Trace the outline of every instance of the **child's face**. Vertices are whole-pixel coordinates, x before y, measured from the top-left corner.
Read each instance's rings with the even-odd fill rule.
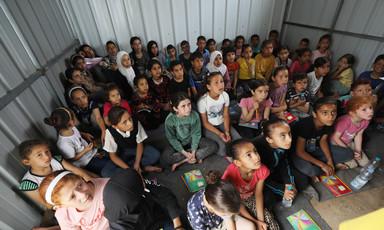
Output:
[[[84,72],[86,69],[86,65],[83,59],[78,59],[75,64],[75,67],[81,71]]]
[[[177,107],[178,108],[174,107],[172,108],[178,113],[176,114],[182,117],[186,117],[189,116],[189,115],[191,111],[191,103],[189,99],[183,99],[185,100],[181,101]]]
[[[350,67],[350,65],[347,60],[347,58],[341,58],[338,62],[337,67],[340,68],[344,67],[345,66]]]
[[[337,108],[335,105],[331,104],[325,104],[318,109],[316,113],[315,112],[311,112],[313,113],[313,117],[317,120],[323,125],[327,126],[331,126],[333,125],[337,115]]]
[[[302,92],[307,88],[308,80],[306,77],[305,79],[297,80],[294,84],[293,82],[293,87],[295,88],[297,93],[301,93]]]
[[[300,60],[304,63],[308,63],[310,59],[311,54],[308,50],[308,52],[306,52],[303,54],[304,55],[300,57],[299,55],[298,59]]]
[[[132,131],[134,128],[133,120],[132,119],[128,112],[129,111],[125,112],[124,113],[120,121],[117,125],[112,125],[114,129],[115,128],[118,129],[123,132]]]
[[[366,84],[364,85],[358,85],[354,90],[350,92],[351,96],[369,96],[371,95],[373,90],[372,89],[371,85],[370,84]]]
[[[33,168],[40,169],[48,167],[50,167],[51,159],[52,158],[50,150],[48,146],[44,144],[43,145],[39,145],[32,148],[30,155],[28,160],[24,159],[22,160],[23,164],[30,166]]]
[[[235,59],[235,53],[234,52],[230,52],[226,54],[226,61],[229,63],[233,63]]]
[[[237,49],[241,49],[244,43],[244,40],[242,39],[238,39],[238,40],[235,45]]]
[[[181,46],[182,51],[186,54],[190,53],[190,45],[188,44],[184,44],[186,45]]]
[[[134,40],[131,46],[133,50],[134,48],[135,52],[140,52],[142,49],[142,44],[140,40],[139,39],[135,39],[137,40]]]
[[[382,59],[377,62],[372,64],[373,70],[375,72],[379,74],[383,74],[384,72],[384,60]]]
[[[80,211],[83,211],[89,208],[92,203],[94,196],[94,188],[88,184],[83,180],[79,178],[75,180],[70,180],[61,188],[59,192],[60,196],[60,205],[56,206],[56,208],[63,207],[63,208],[70,207],[75,208]]]
[[[72,93],[72,97],[71,101],[82,109],[86,109],[88,105],[88,95],[82,90],[76,90],[76,91]]]
[[[217,55],[213,63],[216,67],[220,67],[223,63],[222,60],[222,56],[221,55]]]
[[[115,106],[116,106],[120,105],[121,101],[121,97],[120,92],[116,89],[114,89],[109,92],[109,101]]]
[[[85,54],[85,57],[90,58],[94,58],[95,56],[95,54],[92,48],[88,46],[83,49],[83,50]]]
[[[328,48],[330,44],[330,40],[326,39],[324,39],[319,42],[319,46],[321,50],[325,50],[328,49]]]
[[[129,55],[125,54],[121,59],[121,63],[123,67],[128,68],[132,67],[131,66],[131,61]]]
[[[252,48],[250,47],[245,47],[247,48],[243,49],[242,54],[245,59],[250,59],[252,56]]]
[[[204,64],[204,59],[202,58],[197,58],[191,62],[193,67],[200,70],[200,68],[201,70]]]
[[[108,54],[112,56],[116,56],[117,54],[117,48],[113,43],[112,45],[111,43],[107,45],[107,50]]]
[[[278,55],[280,59],[281,60],[285,60],[283,61],[287,60],[289,53],[288,49],[282,49],[278,54]]]
[[[354,112],[351,112],[351,115],[355,115],[356,116],[360,119],[367,120],[371,120],[373,116],[374,112],[372,104],[364,104],[366,105],[362,105],[359,109]]]
[[[69,79],[69,83],[70,82],[75,86],[80,86],[84,84],[84,80],[85,81],[83,72],[79,70],[75,70],[72,75],[72,79]]]
[[[220,95],[224,90],[224,81],[222,76],[221,75],[217,75],[212,78],[210,84],[208,85],[207,83],[207,87],[210,92],[216,95]]]
[[[271,44],[267,44],[263,49],[262,47],[263,54],[268,57],[268,56],[272,55],[273,49],[273,45]]]
[[[269,87],[268,85],[266,86],[260,86],[256,89],[255,90],[251,90],[253,100],[259,102],[259,103],[263,101],[267,98],[269,91]]]
[[[222,48],[228,47],[230,44],[230,43],[231,42],[227,41],[222,44]]]
[[[251,40],[252,45],[255,47],[257,47],[259,42],[259,38],[255,37],[254,36]]]
[[[240,148],[237,160],[234,160],[234,162],[237,166],[248,169],[259,169],[261,166],[261,160],[259,155],[255,147],[252,143],[244,143]]]
[[[326,76],[330,70],[330,64],[331,66],[330,62],[325,63],[323,66],[313,68],[316,70],[314,71],[317,71],[320,75],[321,76]]]
[[[206,41],[201,39],[197,42],[198,49],[201,51],[205,49],[206,45]]]
[[[274,41],[278,39],[278,34],[276,33],[271,33],[269,36],[269,40],[270,40]]]
[[[177,79],[182,79],[184,75],[183,66],[181,65],[177,65],[173,67],[172,73],[175,77]]]
[[[277,71],[276,76],[272,77],[273,82],[278,86],[280,87],[285,86],[288,82],[288,70],[282,70],[278,72]]]
[[[144,79],[140,79],[137,84],[136,89],[139,91],[137,92],[143,93],[143,94],[148,92],[148,88],[149,89],[147,80],[143,78]]]
[[[161,76],[162,70],[161,66],[160,65],[156,63],[157,64],[154,64],[150,70],[149,71],[149,72],[152,76],[153,78],[157,79]]]
[[[176,53],[176,50],[172,48],[172,49],[167,50],[168,55],[171,57],[175,57]]]
[[[271,137],[266,137],[266,139],[270,145],[271,147],[276,149],[279,148],[287,150],[290,149],[292,140],[291,131],[290,126],[284,122],[281,123],[279,123],[272,127],[270,127],[274,129],[273,130],[271,134]]]
[[[208,45],[208,50],[209,52],[213,52],[215,48],[215,42],[210,42]]]
[[[304,41],[300,41],[299,46],[299,50],[301,50],[309,47],[309,44],[308,43]]]
[[[158,55],[158,46],[155,44],[154,43],[151,47],[151,51],[154,55]]]

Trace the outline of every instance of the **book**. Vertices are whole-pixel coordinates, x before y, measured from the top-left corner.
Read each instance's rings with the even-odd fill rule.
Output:
[[[227,159],[229,163],[233,163],[233,158],[231,157],[226,156],[226,160]]]
[[[190,192],[194,192],[207,186],[206,182],[200,170],[193,170],[185,173],[181,176],[186,186]]]
[[[288,123],[295,122],[296,120],[296,116],[295,116],[289,112],[288,111],[284,111],[284,115],[287,120]],[[273,114],[277,117],[279,117],[279,113],[275,113]]]
[[[297,212],[287,217],[287,219],[291,225],[292,225],[295,230],[321,230],[321,229],[313,220],[308,214],[307,212],[302,209]]]
[[[352,192],[352,190],[342,181],[335,175],[332,175],[328,177],[325,175],[321,175],[320,178],[322,182],[336,197],[344,195]]]
[[[258,129],[258,123],[256,122],[247,122],[243,119],[240,119],[238,125],[240,126],[256,129]]]

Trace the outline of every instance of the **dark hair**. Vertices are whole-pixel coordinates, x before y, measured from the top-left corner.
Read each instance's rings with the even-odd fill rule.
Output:
[[[133,44],[135,40],[139,40],[141,43],[141,39],[139,37],[135,36],[133,37],[131,37],[130,41],[130,45],[132,45]]]
[[[110,40],[106,42],[106,46],[109,46],[107,45],[112,44],[116,47],[118,46],[112,41]]]
[[[68,68],[65,72],[65,76],[68,81],[69,79],[73,80],[73,76],[72,76],[75,71],[79,71],[78,69],[72,68]]]
[[[209,170],[204,176],[205,181],[206,179],[207,184],[214,184],[216,183],[221,179],[222,175],[220,171],[213,169],[211,170]]]
[[[278,50],[277,48],[277,53],[278,53],[282,50],[283,50],[287,49],[289,52],[289,47],[286,45],[282,44],[282,46],[281,44]]]
[[[271,76],[270,78],[273,82],[272,77],[276,77],[277,74],[281,71],[286,70],[288,71],[287,67],[285,65],[281,65],[276,67],[271,71]]]
[[[299,57],[302,57],[306,52],[310,52],[311,54],[311,50],[308,48],[303,48],[305,49],[297,50],[297,52]]]
[[[293,83],[295,83],[300,80],[307,79],[308,77],[306,73],[296,73],[293,77]]]
[[[359,78],[357,79],[351,84],[351,88],[350,91],[352,91],[360,85],[369,85],[367,84],[371,85],[371,81],[369,79],[363,78]]]
[[[154,56],[155,58],[155,55],[159,55],[157,54],[153,54],[151,50],[151,49],[154,44],[158,47],[157,43],[153,40],[152,40],[148,42],[147,45],[147,51],[149,55],[149,56],[151,60]],[[159,51],[157,52],[159,53]]]
[[[273,34],[277,34],[278,35],[279,34],[277,30],[271,30],[269,33],[269,35]]]
[[[197,43],[198,42],[201,40],[206,41],[206,40],[205,36],[201,36],[203,35],[199,36],[197,39]]]
[[[190,58],[191,61],[195,61],[195,59],[202,58],[203,59],[204,58],[202,53],[200,52],[196,52],[192,53],[192,54]]]
[[[224,48],[223,53],[223,58],[225,58],[226,57],[228,53],[233,53],[231,52],[235,53],[236,51],[234,47],[232,46],[228,46]]]
[[[259,36],[260,35],[254,34],[251,36],[251,41],[253,38],[257,38],[260,39]]]
[[[148,80],[147,79],[145,75],[139,75],[137,76],[133,79],[134,86],[138,87],[136,86],[138,86],[138,82],[142,79]]]
[[[316,68],[320,67],[324,65],[329,62],[330,62],[329,59],[328,59],[325,57],[318,57],[314,62],[313,67]]]
[[[121,120],[124,113],[128,113],[127,109],[124,108],[120,106],[113,106],[108,113],[108,119],[112,126],[113,125],[117,125]]]
[[[350,66],[351,67],[354,63],[355,59],[353,55],[351,54],[347,54],[343,55],[343,56],[339,58],[339,62],[342,58],[346,58],[347,62]]]
[[[172,72],[173,71],[175,66],[180,65],[184,66],[183,65],[183,63],[182,62],[178,60],[173,60],[175,61],[171,61],[169,68]]]
[[[384,60],[384,54],[380,54],[382,55],[377,56],[374,61],[374,63],[376,63],[380,61],[380,60]]]
[[[42,145],[47,145],[48,147],[48,143],[44,140],[37,139],[35,140],[30,140],[24,141],[21,143],[20,143],[18,147],[19,151],[20,159],[23,160],[29,160],[29,157],[34,147]]]
[[[251,45],[249,44],[244,44],[242,47],[242,52],[245,51],[246,48],[251,48],[252,49]]]
[[[322,36],[321,36],[318,43],[319,43],[323,40],[328,39],[331,43],[331,35],[330,34],[326,34]],[[318,50],[320,48],[318,44],[317,47]]]
[[[230,148],[230,151],[229,156],[233,158],[233,160],[238,160],[239,158],[240,150],[241,146],[248,143],[253,143],[249,140],[244,138],[240,138],[242,139],[239,139],[232,141]]]
[[[180,45],[182,46],[187,45],[189,45],[189,42],[187,40],[183,40]]]
[[[326,78],[325,77],[321,83],[319,90],[319,92],[321,92],[324,98],[325,97],[329,97],[334,96],[335,92],[336,91],[332,91],[332,88],[330,84],[332,84],[329,82],[331,81]]]
[[[198,102],[200,98],[209,91],[207,87],[207,85],[209,85],[211,84],[211,80],[215,77],[219,75],[222,76],[220,72],[213,72],[209,75],[205,76],[203,80],[203,84],[202,84],[196,97],[196,99]]]
[[[103,98],[105,102],[109,102],[110,101],[109,99],[109,95],[112,90],[118,90],[118,93],[119,91],[121,98],[122,96],[122,92],[120,88],[116,85],[113,83],[109,83],[109,85],[108,83],[104,89]]]
[[[334,100],[328,97],[322,97],[320,98],[319,98],[314,102],[313,107],[313,112],[316,113],[317,113],[317,112],[322,106],[327,105],[335,105],[337,108],[337,102]]]
[[[73,87],[68,91],[69,93],[69,95],[68,95],[71,100],[73,99],[72,97],[73,93],[78,92],[76,91],[80,91],[84,92],[85,95],[87,95],[87,93],[85,89],[81,87],[77,86],[74,87]]]
[[[273,45],[273,44],[272,40],[264,40],[262,43],[261,47],[262,49],[266,47],[266,46],[270,44]]]
[[[232,43],[230,39],[226,38],[224,40],[223,38],[222,44],[225,44],[223,43],[229,42],[230,43],[229,46],[231,46],[231,42]]]
[[[302,41],[300,42],[305,42],[309,44],[309,39],[308,38],[304,38],[300,40]]]
[[[76,64],[79,59],[84,60],[84,59],[81,55],[77,54],[75,54],[71,56],[70,60],[73,67],[76,67]]]
[[[155,59],[152,59],[148,61],[147,66],[148,71],[150,71],[155,64],[157,64],[161,66],[161,64],[159,60]]]
[[[70,126],[70,121],[73,120],[74,113],[73,112],[71,109],[63,107],[59,107],[53,111],[49,117],[44,118],[44,123],[46,123],[48,125],[53,126],[56,130],[60,131],[62,129],[69,128]]]
[[[167,47],[167,51],[173,49],[177,50],[176,49],[175,46],[174,46],[171,44],[170,43]]]
[[[176,114],[176,111],[174,111],[173,107],[175,107],[177,108],[181,101],[186,100],[184,99],[189,99],[191,102],[191,99],[186,92],[180,91],[171,95],[170,101],[171,111],[172,113]]]
[[[245,41],[245,40],[244,36],[240,35],[235,38],[235,42],[234,43],[236,47],[236,43],[241,39],[242,39],[244,43]]]
[[[81,45],[78,49],[77,53],[79,53],[81,51],[85,52],[84,51],[84,49],[87,47],[91,48],[93,51],[93,49],[90,45],[86,44]]]
[[[267,121],[263,123],[263,128],[262,126],[263,134],[266,138],[267,137],[271,138],[274,128],[277,124],[283,123],[288,124],[286,121],[280,118],[272,118]]]
[[[212,38],[211,38],[207,40],[206,45],[206,49],[208,49],[208,46],[212,41],[215,45],[216,43],[216,41]]]
[[[266,79],[262,78],[254,80],[249,84],[249,90],[244,92],[241,97],[241,98],[245,98],[252,97],[252,93],[251,90],[253,91],[262,86],[267,86],[269,85]]]

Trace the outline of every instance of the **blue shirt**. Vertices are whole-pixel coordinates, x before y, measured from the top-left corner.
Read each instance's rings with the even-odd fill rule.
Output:
[[[203,63],[203,68],[205,68],[208,63],[209,53],[210,52],[206,49],[205,48],[202,54],[203,54],[204,65]],[[197,48],[195,52],[199,52]]]

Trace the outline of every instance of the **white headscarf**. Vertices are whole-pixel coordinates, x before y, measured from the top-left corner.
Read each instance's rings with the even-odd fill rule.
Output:
[[[129,55],[127,52],[123,51],[119,51],[116,56],[117,66],[118,64],[118,69],[123,76],[125,76],[129,84],[133,89],[134,87],[133,80],[135,77],[135,73],[132,67],[132,66],[129,68],[124,67],[121,62],[122,57],[125,55]],[[131,61],[132,63],[132,60]]]
[[[211,72],[220,72],[222,75],[223,76],[225,75],[227,71],[227,67],[222,63],[223,64],[219,67],[216,67],[214,64],[215,57],[216,58],[219,54],[222,58],[222,55],[220,51],[213,51],[210,57],[210,61],[206,66],[210,73]]]

